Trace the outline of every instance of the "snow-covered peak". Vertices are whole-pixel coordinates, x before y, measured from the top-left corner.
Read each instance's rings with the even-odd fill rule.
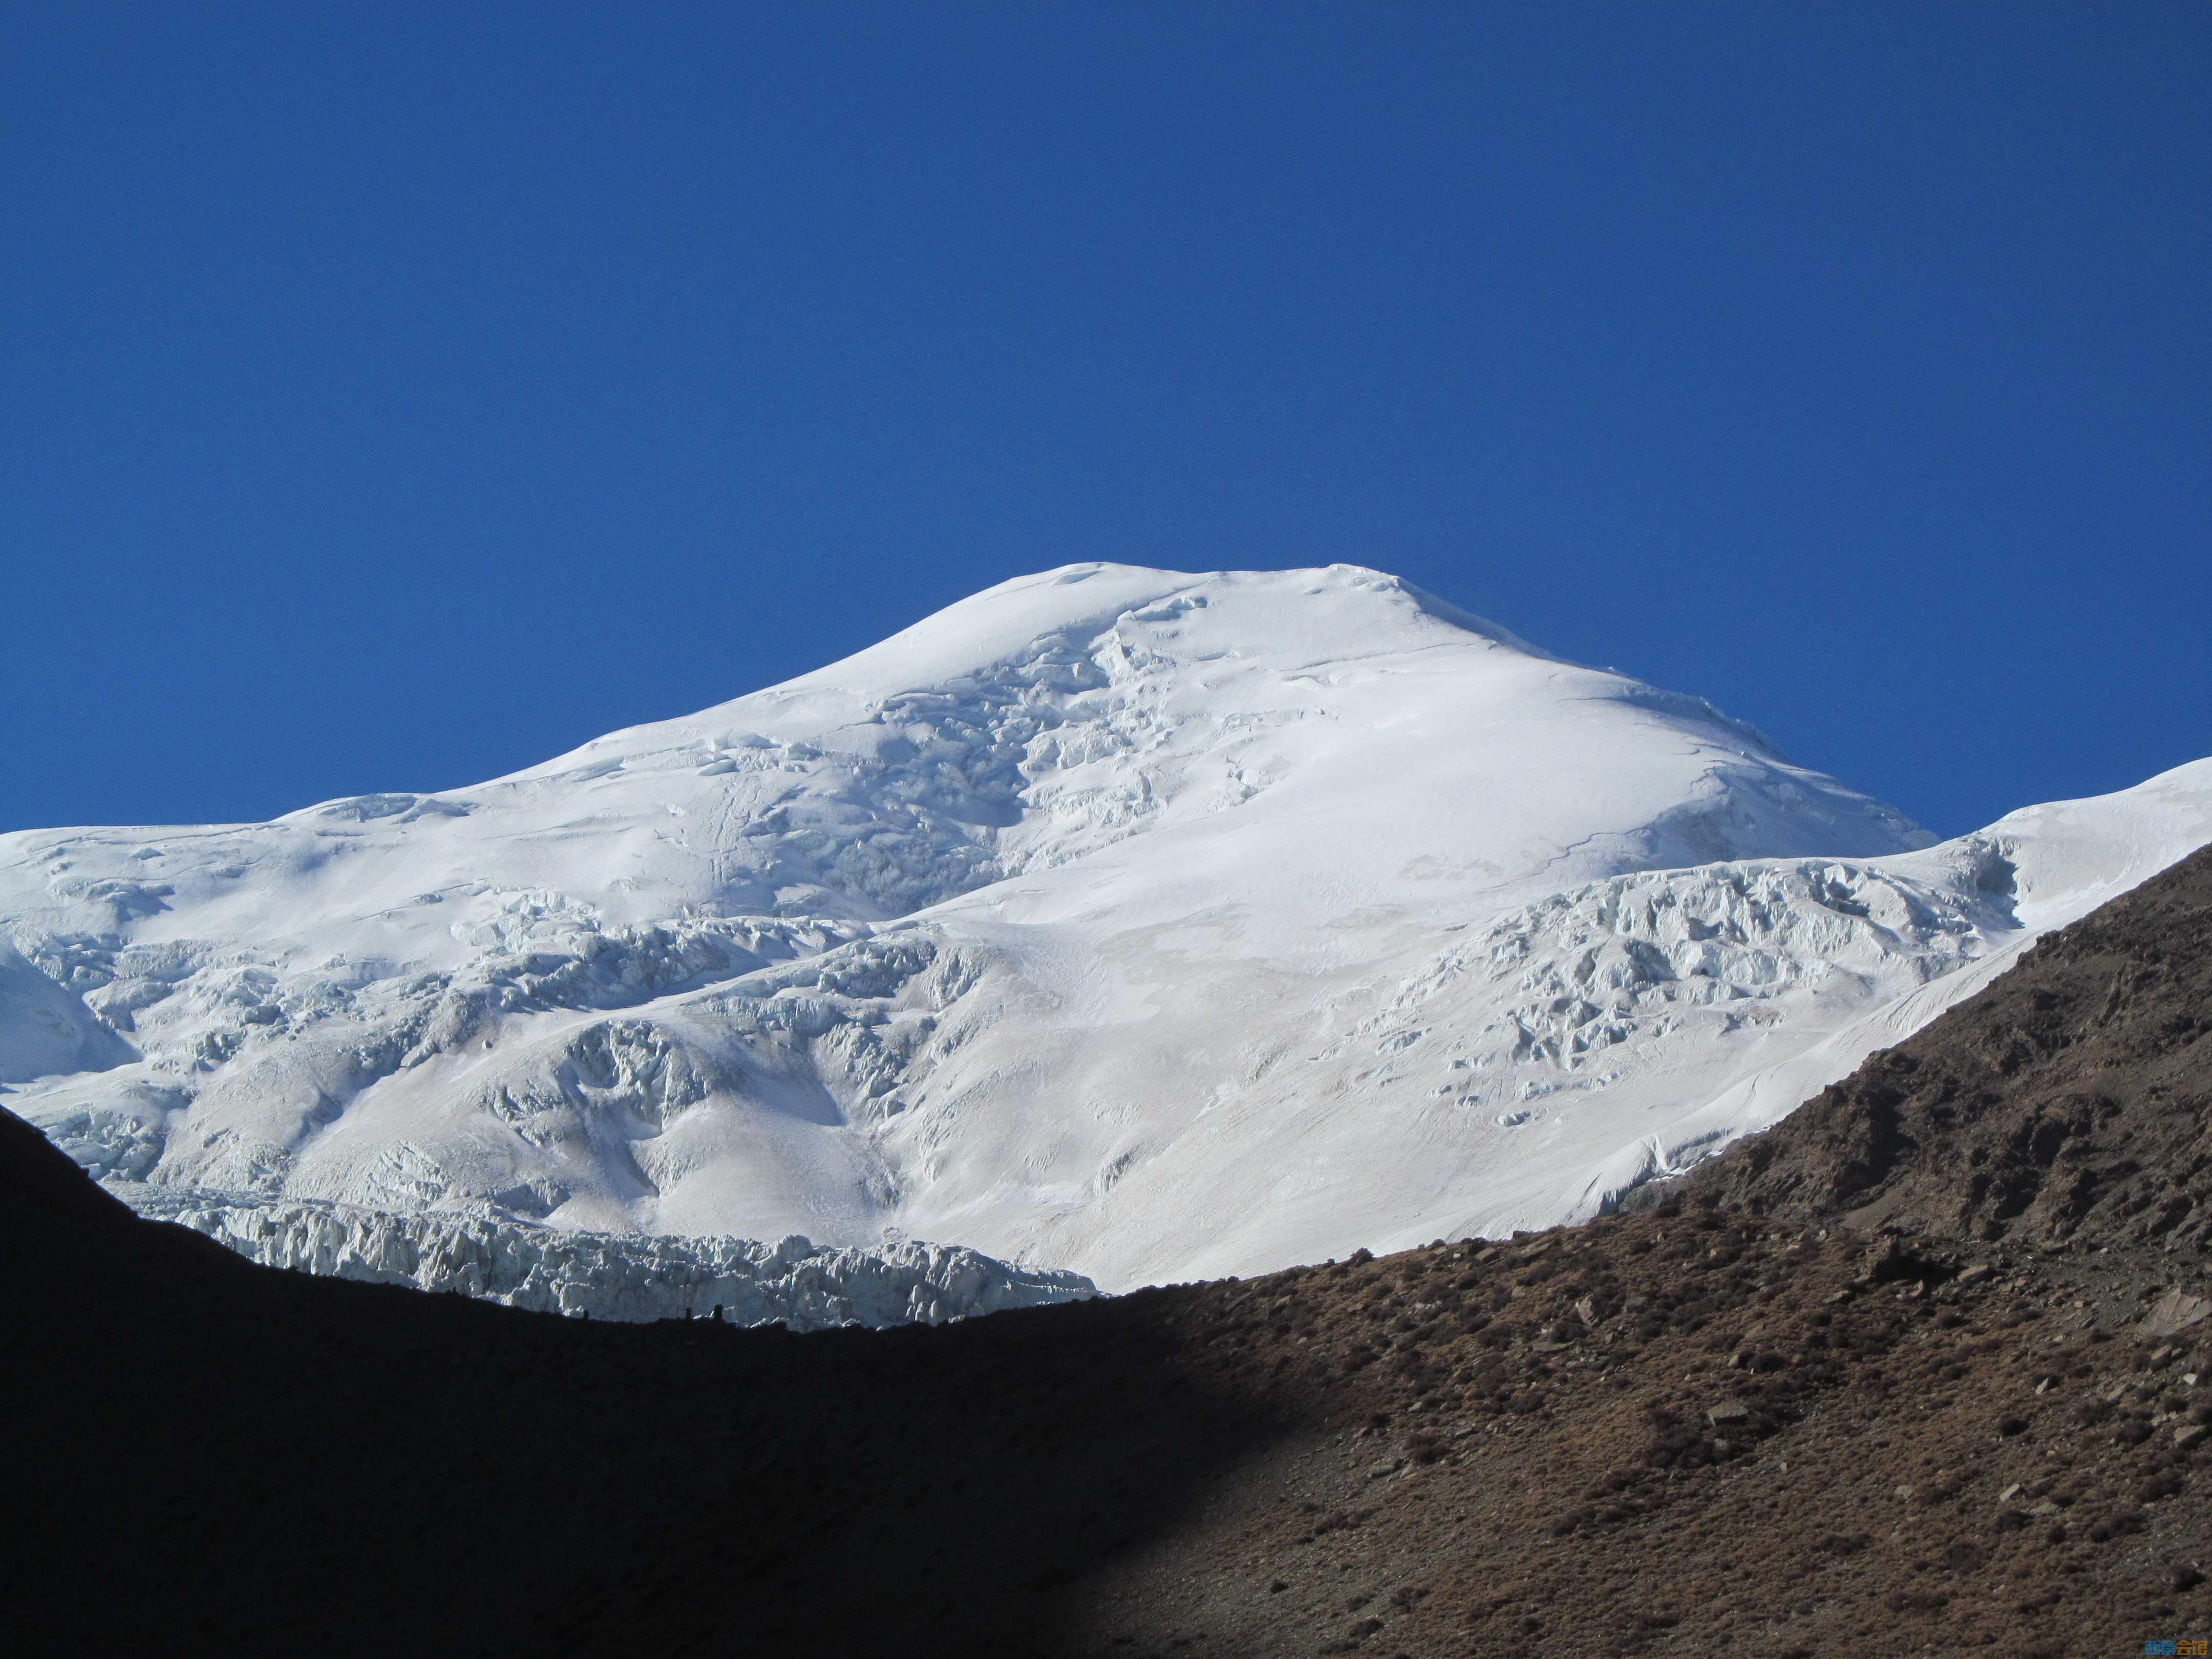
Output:
[[[682,748],[750,718],[779,740],[817,742],[848,726],[880,724],[883,712],[915,696],[986,684],[1062,650],[1090,654],[1094,641],[1125,624],[1137,638],[1146,625],[1183,624],[1165,638],[1186,637],[1192,659],[1222,653],[1266,658],[1286,668],[1462,642],[1468,635],[1534,657],[1546,654],[1496,624],[1441,601],[1385,573],[1352,565],[1285,571],[1190,573],[1093,561],[1014,578],[955,603],[869,647],[778,686],[691,715],[612,732],[524,775],[587,763],[609,753],[638,754]],[[1193,629],[1197,611],[1212,627]]]
[[[680,719],[623,729],[535,768],[467,789],[348,797],[251,826],[27,832],[0,838],[0,912],[13,927],[133,942],[225,937],[288,951],[447,967],[487,945],[687,916],[884,921],[1164,828],[1198,830],[1176,857],[1195,872],[1220,860],[1231,828],[1322,846],[1354,836],[1363,890],[1398,847],[1422,879],[1494,885],[1546,872],[1788,851],[1881,852],[1915,844],[1913,826],[1880,805],[1787,763],[1701,702],[1557,660],[1389,577],[1357,568],[1206,575],[1087,564],[1000,585],[817,673]]]
[[[1201,574],[1085,564],[1001,584],[815,673],[678,719],[624,728],[541,765],[467,789],[354,796],[255,825],[23,832],[1,838],[0,1087],[88,1170],[126,1185],[202,1194],[210,1230],[245,1237],[270,1216],[344,1215],[346,1237],[447,1237],[374,1216],[458,1216],[502,1259],[538,1261],[548,1229],[711,1239],[804,1235],[836,1249],[922,1237],[1127,1284],[1566,1217],[1789,1109],[1871,1043],[2052,925],[2212,836],[2212,767],[2184,769],[2124,797],[2035,810],[1941,848],[1893,810],[1784,757],[1705,702],[1559,659],[1388,575],[1358,568]],[[635,1253],[700,1273],[721,1243]]]

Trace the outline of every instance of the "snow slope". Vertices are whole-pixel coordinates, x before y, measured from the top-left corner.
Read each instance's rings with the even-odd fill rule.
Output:
[[[0,957],[0,994],[40,1015],[0,1024],[7,1099],[93,1170],[124,1182],[386,1212],[465,1211],[484,1224],[718,1238],[802,1234],[843,1247],[929,1237],[1127,1285],[1564,1218],[1774,1117],[2055,927],[2212,837],[2212,766],[2190,767],[2117,798],[2033,810],[1942,848],[1882,805],[1798,767],[1705,703],[1563,661],[1383,574],[1358,568],[1204,575],[1085,564],[1004,584],[817,673],[683,719],[619,731],[544,765],[470,789],[328,802],[264,825],[24,832],[0,838],[0,921],[25,966]]]

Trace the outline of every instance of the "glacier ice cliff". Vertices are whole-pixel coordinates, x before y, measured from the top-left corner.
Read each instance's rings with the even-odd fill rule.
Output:
[[[103,1184],[145,1218],[188,1227],[263,1265],[349,1279],[465,1294],[532,1310],[634,1322],[708,1316],[718,1305],[726,1320],[744,1326],[779,1323],[793,1329],[927,1323],[1087,1297],[1097,1293],[1090,1280],[1073,1273],[1020,1268],[963,1248],[905,1240],[863,1249],[826,1249],[794,1234],[771,1243],[736,1238],[631,1236],[563,1231],[488,1212],[386,1212],[328,1201],[292,1200],[110,1181]]]

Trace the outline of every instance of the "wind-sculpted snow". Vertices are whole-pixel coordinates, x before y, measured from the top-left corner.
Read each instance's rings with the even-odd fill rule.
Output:
[[[848,1248],[915,1234],[1082,1270],[1109,1285],[1233,1272],[1584,1215],[1773,1119],[1998,971],[2024,944],[2212,839],[2212,763],[2112,798],[2031,810],[1942,847],[1890,808],[1783,758],[1757,731],[1695,699],[1560,660],[1388,576],[1355,568],[1203,575],[1090,564],[1004,584],[818,672],[689,716],[618,731],[542,765],[468,789],[356,795],[257,825],[22,832],[1,837],[0,1088],[89,1171],[122,1182],[387,1213],[492,1212],[580,1236],[808,1237]]]
[[[723,1237],[678,1238],[561,1231],[493,1214],[432,1212],[398,1214],[325,1202],[276,1200],[109,1182],[109,1188],[148,1218],[186,1226],[263,1265],[436,1291],[454,1291],[535,1310],[629,1322],[709,1316],[715,1308],[739,1325],[781,1323],[795,1329],[928,1323],[1094,1296],[1091,1282],[1072,1273],[1020,1269],[967,1249],[903,1240],[865,1249],[825,1249],[797,1235],[770,1243]]]

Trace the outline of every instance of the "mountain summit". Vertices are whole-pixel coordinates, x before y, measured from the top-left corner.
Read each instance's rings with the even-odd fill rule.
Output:
[[[878,1243],[922,1237],[1092,1274],[1110,1287],[1583,1215],[1787,1109],[1982,980],[2015,948],[2212,837],[2212,767],[2191,768],[2112,801],[2042,810],[1942,848],[1891,808],[1784,760],[1755,732],[1698,701],[1559,659],[1388,575],[1357,568],[1204,575],[1087,563],[1001,584],[834,665],[688,717],[621,730],[544,764],[470,789],[354,796],[255,825],[24,832],[0,838],[0,1073],[18,1109],[120,1194],[268,1255],[307,1206],[340,1231],[391,1213],[463,1210],[483,1225]]]

